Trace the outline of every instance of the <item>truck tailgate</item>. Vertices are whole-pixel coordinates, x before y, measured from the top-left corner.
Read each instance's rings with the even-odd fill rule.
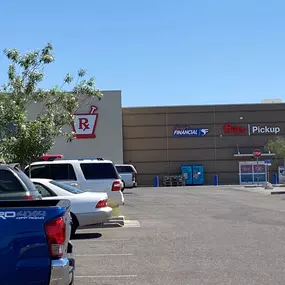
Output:
[[[61,216],[65,213],[64,200],[40,200],[38,201],[0,201],[0,256],[1,260],[0,273],[0,283],[4,285],[25,285],[29,284],[38,285],[49,285],[51,269],[51,261],[44,225],[48,221]]]

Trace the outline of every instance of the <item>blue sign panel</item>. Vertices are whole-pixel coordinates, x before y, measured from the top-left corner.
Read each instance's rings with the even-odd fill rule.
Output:
[[[264,159],[264,163],[269,166],[271,165],[271,159]]]
[[[185,137],[196,136],[205,136],[209,131],[209,129],[207,128],[191,128],[188,126],[184,126],[186,125],[180,126],[178,125],[174,127],[173,132],[173,136]]]

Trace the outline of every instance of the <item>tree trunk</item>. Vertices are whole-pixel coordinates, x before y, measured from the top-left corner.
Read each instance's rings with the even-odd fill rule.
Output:
[[[19,163],[20,167],[21,170],[24,171],[25,165],[24,161],[21,159]]]

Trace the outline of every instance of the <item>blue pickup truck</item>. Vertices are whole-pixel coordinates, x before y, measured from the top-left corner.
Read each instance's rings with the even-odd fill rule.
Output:
[[[14,175],[12,180],[16,178],[23,189],[16,189],[11,186],[11,180],[8,176],[0,176],[0,273],[0,285],[72,285],[74,281],[74,268],[73,247],[70,241],[71,224],[70,207],[70,202],[67,200],[42,200],[34,192],[31,198],[25,199],[30,196],[34,189],[26,195],[22,195],[23,199],[19,199],[21,190],[27,192],[29,182],[21,179],[22,172],[9,167],[1,165],[0,170]],[[12,189],[12,196],[16,200],[9,200],[8,192]],[[14,185],[18,184],[14,181]]]

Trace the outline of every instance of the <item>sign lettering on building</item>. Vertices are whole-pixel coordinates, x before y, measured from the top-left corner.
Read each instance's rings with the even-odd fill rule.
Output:
[[[205,136],[209,131],[209,129],[207,128],[190,128],[189,126],[185,125],[178,125],[174,127],[173,132],[173,136],[183,137],[200,136]]]
[[[233,125],[228,123],[224,125],[223,129],[225,134],[237,134],[235,135],[242,134],[254,135],[259,134],[263,135],[270,134],[276,134],[280,133],[281,129],[280,127],[276,126],[258,125],[252,124],[248,124],[247,128],[236,125]]]
[[[99,109],[95,106],[90,106],[90,110],[89,113],[82,113],[74,114],[74,121],[72,125],[75,136],[77,139],[90,138],[96,138],[95,131],[98,118],[98,114],[96,111]]]
[[[280,127],[276,126],[268,126],[252,125],[248,124],[249,134],[277,134],[281,131]]]
[[[247,129],[236,125],[232,125],[228,123],[224,125],[224,133],[227,134],[233,133],[234,134],[245,134],[247,133]]]

